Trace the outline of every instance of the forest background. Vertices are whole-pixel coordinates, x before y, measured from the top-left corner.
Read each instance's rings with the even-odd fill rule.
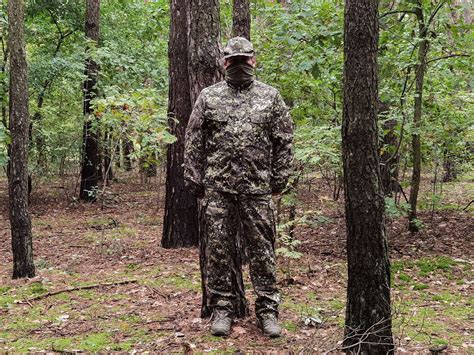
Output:
[[[97,245],[98,253],[111,260],[124,256],[128,245],[124,240],[137,233],[135,224],[156,227],[136,250],[158,243],[164,196],[163,187],[167,146],[177,141],[168,128],[168,45],[170,18],[168,1],[101,1],[100,34],[99,46],[87,40],[84,33],[84,3],[64,0],[31,0],[26,2],[26,42],[30,99],[29,106],[32,121],[29,152],[32,210],[41,218],[33,219],[39,252],[37,268],[48,275],[27,284],[2,283],[0,304],[8,310],[15,301],[43,294],[59,286],[58,265],[42,250],[52,243],[45,230],[63,230],[72,220],[63,220],[53,212],[67,206],[85,228],[98,231],[85,236]],[[473,174],[471,157],[473,149],[472,42],[472,5],[470,1],[421,1],[421,10],[427,21],[427,29],[420,29],[416,14],[410,12],[415,1],[380,1],[379,76],[379,133],[386,208],[392,234],[401,236],[394,244],[403,260],[397,259],[392,270],[401,288],[413,292],[402,306],[415,309],[427,302],[438,302],[434,312],[413,315],[408,334],[398,335],[401,346],[449,345],[462,348],[469,346],[465,322],[472,318],[472,298],[451,296],[467,291],[472,256],[472,226]],[[328,323],[326,336],[337,328],[342,299],[327,300],[327,314],[317,307],[306,280],[315,269],[341,265],[339,258],[344,252],[335,252],[326,264],[317,259],[308,266],[303,261],[307,255],[321,253],[325,240],[324,230],[334,225],[333,235],[341,236],[342,163],[341,148],[344,3],[339,0],[297,0],[284,2],[251,1],[252,38],[258,57],[257,78],[279,89],[290,108],[297,126],[295,145],[297,173],[292,181],[293,188],[279,203],[279,249],[282,277],[294,299],[286,305],[289,313],[285,326],[299,347],[308,346],[315,323]],[[0,336],[8,346],[17,349],[36,347],[67,349],[71,346],[100,350],[109,347],[126,349],[137,342],[149,345],[149,334],[122,333],[123,338],[105,334],[94,321],[93,331],[71,333],[65,344],[57,334],[45,336],[45,329],[63,326],[74,312],[60,309],[48,315],[35,306],[15,309],[19,318],[29,312],[32,319],[44,318],[47,322],[35,328],[8,323],[0,331]],[[103,182],[97,190],[90,192],[100,201],[97,207],[84,207],[78,201],[84,119],[82,83],[85,79],[84,64],[91,57],[100,67],[97,87],[99,94],[94,101],[94,126],[100,130]],[[1,19],[2,31],[0,165],[5,171],[8,160],[8,61],[6,1],[2,1]],[[221,44],[232,36],[232,1],[220,1]],[[422,103],[415,70],[422,41],[427,41]],[[121,264],[136,279],[159,271],[136,260]],[[422,174],[420,198],[413,201],[413,171],[417,161]],[[179,288],[181,273],[173,268],[161,282]],[[460,323],[445,321],[450,316],[437,308],[453,304]],[[2,255],[9,253],[7,233],[2,231]],[[188,346],[213,342],[204,336],[187,342]],[[448,287],[432,295],[428,292],[438,281]],[[160,249],[158,258],[172,259],[178,254]],[[123,322],[132,324],[151,321],[141,315]],[[70,241],[68,245],[83,252],[84,241]],[[141,217],[126,216],[130,207],[142,211]],[[7,275],[10,261],[9,256],[2,266],[2,278]],[[182,325],[170,327],[173,339],[181,330]],[[167,341],[169,347],[169,329],[157,329]],[[88,275],[83,270],[66,268],[67,273]],[[448,238],[449,247],[442,249],[438,238]],[[424,329],[427,316],[436,329]],[[297,332],[313,323],[299,340]],[[108,215],[111,206],[119,207],[115,215]],[[7,225],[7,213],[2,211],[2,223]],[[25,341],[37,331],[37,341]],[[140,210],[152,206],[158,213]],[[420,252],[426,244],[433,249]],[[442,322],[450,325],[440,329]]]

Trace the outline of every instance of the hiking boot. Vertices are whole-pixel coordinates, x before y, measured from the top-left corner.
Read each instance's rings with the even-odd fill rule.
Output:
[[[278,319],[276,314],[272,312],[268,312],[270,313],[265,313],[261,314],[258,318],[258,324],[259,326],[262,330],[264,335],[269,337],[272,338],[276,338],[281,336],[281,328],[278,323]]]
[[[232,322],[232,320],[230,311],[221,309],[215,309],[212,316],[213,320],[211,327],[211,334],[215,336],[228,336],[230,333]]]

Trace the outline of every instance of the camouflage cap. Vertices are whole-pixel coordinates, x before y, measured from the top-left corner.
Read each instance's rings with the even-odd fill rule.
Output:
[[[254,57],[255,53],[253,45],[250,41],[243,37],[235,37],[230,39],[227,45],[224,50],[224,59],[236,56],[241,56]]]

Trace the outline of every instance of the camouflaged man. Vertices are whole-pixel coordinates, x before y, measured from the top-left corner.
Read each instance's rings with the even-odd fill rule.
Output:
[[[251,279],[257,298],[255,307],[258,323],[266,336],[279,337],[282,332],[277,320],[280,295],[276,285],[276,273],[274,247],[276,230],[272,194],[281,193],[287,184],[293,158],[292,147],[293,123],[282,97],[275,88],[255,80],[254,72],[256,61],[252,43],[240,36],[230,40],[224,52],[225,80],[203,90],[196,102],[186,131],[185,150],[185,177],[187,186],[194,195],[201,199],[209,253],[208,268],[208,285],[213,312],[212,335],[229,336],[233,317],[232,300],[237,296],[232,294],[232,272],[229,266],[232,247],[238,232],[245,238],[248,249]]]

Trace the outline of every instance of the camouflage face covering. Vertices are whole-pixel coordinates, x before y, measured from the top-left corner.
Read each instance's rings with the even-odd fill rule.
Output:
[[[238,63],[233,63],[226,69],[225,78],[228,84],[238,88],[241,87],[249,87],[254,80],[254,67],[246,62],[242,61],[236,62]]]

